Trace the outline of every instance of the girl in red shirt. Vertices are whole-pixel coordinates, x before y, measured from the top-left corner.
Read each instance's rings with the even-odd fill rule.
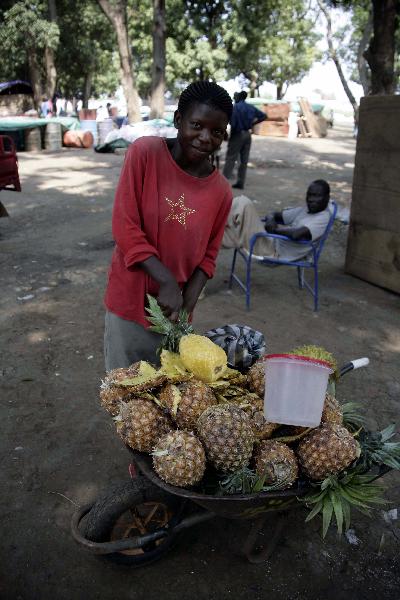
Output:
[[[112,221],[113,234],[116,244],[113,254],[106,293],[105,352],[106,370],[128,366],[138,360],[157,361],[155,352],[161,337],[148,330],[149,323],[145,311],[146,293],[156,297],[166,316],[175,321],[181,308],[192,313],[205,282],[214,275],[216,258],[221,242],[232,201],[231,187],[219,171],[212,166],[208,157],[221,146],[232,111],[232,102],[226,91],[215,83],[200,81],[192,84],[182,92],[174,118],[178,138],[171,140],[155,137],[143,137],[134,142],[127,152],[116,193]]]

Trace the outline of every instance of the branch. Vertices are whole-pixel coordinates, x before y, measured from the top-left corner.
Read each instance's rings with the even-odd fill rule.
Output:
[[[355,116],[358,114],[358,106],[356,101],[349,87],[341,66],[336,50],[334,47],[333,43],[332,24],[330,14],[326,7],[321,0],[317,0],[317,4],[324,15],[326,19],[327,23],[327,39],[330,57],[333,61],[335,65],[340,79],[345,92],[353,108]]]

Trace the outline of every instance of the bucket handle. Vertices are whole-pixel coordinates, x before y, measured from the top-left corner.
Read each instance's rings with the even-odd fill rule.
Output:
[[[341,377],[345,374],[351,371],[368,365],[370,361],[367,357],[363,357],[349,362],[342,366],[339,372],[339,377]]]

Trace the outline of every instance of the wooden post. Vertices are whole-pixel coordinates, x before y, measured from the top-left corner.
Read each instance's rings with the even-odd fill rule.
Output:
[[[346,272],[393,291],[400,293],[400,96],[369,96],[361,99],[359,118],[359,125],[353,182],[352,201],[346,259]]]

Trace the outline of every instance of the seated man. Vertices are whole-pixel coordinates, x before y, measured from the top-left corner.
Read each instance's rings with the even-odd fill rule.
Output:
[[[222,244],[222,248],[241,248],[249,251],[251,238],[255,233],[268,232],[286,236],[295,241],[300,240],[309,240],[314,241],[323,235],[330,218],[330,213],[328,207],[330,196],[330,185],[324,180],[315,180],[309,185],[306,196],[306,206],[286,209],[267,216],[265,224],[259,217],[252,201],[245,196],[239,196],[234,199],[225,229]],[[301,245],[285,240],[270,238],[259,238],[254,246],[253,253],[254,257],[265,257],[281,259],[289,261],[296,261],[306,256],[310,250],[312,246]]]

